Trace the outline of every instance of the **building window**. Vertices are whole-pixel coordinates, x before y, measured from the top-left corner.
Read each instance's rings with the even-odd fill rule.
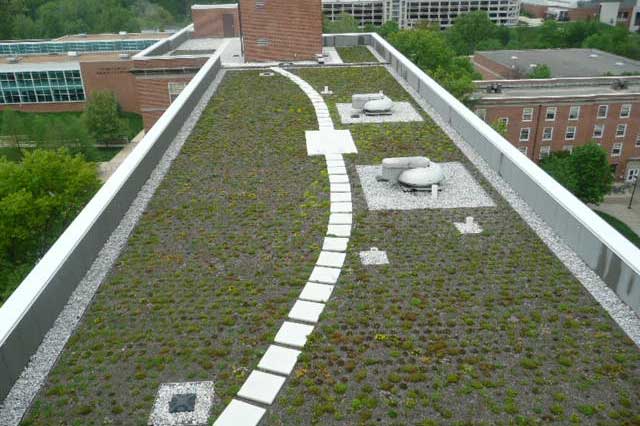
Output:
[[[522,121],[528,122],[532,121],[533,115],[533,108],[524,108],[522,114]]]
[[[618,124],[616,128],[616,137],[624,137],[626,134],[627,125],[625,124]]]
[[[640,168],[630,168],[632,169],[628,169],[626,179],[629,182],[633,182],[640,177]]]
[[[557,107],[547,107],[546,111],[546,115],[545,120],[548,121],[555,121],[557,112]]]
[[[0,73],[0,104],[38,103],[61,102],[76,102],[86,100],[80,70],[62,70],[60,71],[30,71]]]
[[[612,148],[611,155],[612,156],[616,157],[621,155],[622,151],[623,145],[622,143],[614,143]]]
[[[630,117],[631,113],[631,109],[632,105],[630,104],[624,104],[621,106],[620,113],[620,118],[626,118]]]
[[[509,122],[509,118],[507,117],[501,117],[500,119],[499,117],[499,122],[505,126],[506,127],[508,127]]]
[[[608,114],[608,105],[602,105],[598,106],[597,114],[597,118],[600,119],[606,119]]]
[[[566,129],[565,135],[565,139],[568,140],[574,140],[576,135],[576,127],[574,126],[568,126]]]
[[[545,127],[543,130],[543,135],[542,140],[547,141],[552,140],[553,136],[553,127]]]
[[[270,42],[269,39],[264,38],[260,38],[256,40],[256,44],[261,47],[265,47],[269,46]]]
[[[594,138],[602,138],[604,131],[605,126],[602,124],[597,124],[594,126],[593,137]]]
[[[524,146],[525,147],[520,147],[518,148],[520,152],[521,152],[525,155],[527,155],[528,147]]]
[[[542,159],[543,159],[549,156],[551,151],[551,147],[549,146],[542,146],[540,147],[539,158]]]
[[[188,84],[185,82],[169,82],[168,85],[168,89],[170,101],[172,104],[186,86]]]
[[[580,115],[580,111],[581,107],[579,106],[571,106],[570,109],[569,116],[569,120],[578,120]]]
[[[261,8],[265,6],[265,0],[256,0],[256,8]]]
[[[530,128],[521,128],[520,131],[519,141],[524,142],[530,141],[529,140],[530,132]]]
[[[640,148],[640,132],[637,137],[635,142],[635,146],[636,148]]]
[[[573,145],[564,145],[563,147],[563,151],[567,152],[572,153],[573,149]]]
[[[476,115],[482,119],[482,120],[486,120],[486,109],[476,109],[475,111]]]

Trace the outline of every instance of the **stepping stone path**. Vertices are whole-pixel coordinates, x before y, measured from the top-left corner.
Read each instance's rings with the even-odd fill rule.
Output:
[[[238,392],[237,397],[231,401],[214,423],[214,426],[256,426],[261,420],[294,368],[308,337],[312,333],[339,278],[345,258],[353,221],[351,187],[342,152],[355,152],[355,145],[324,143],[322,155],[325,156],[330,186],[330,218],[322,249],[309,279],[276,335],[273,342],[267,350]],[[314,136],[340,134],[335,130],[328,108],[321,95],[314,90],[312,86],[294,74],[274,66],[271,70],[290,79],[298,85],[311,100],[317,116],[319,131],[311,131]]]

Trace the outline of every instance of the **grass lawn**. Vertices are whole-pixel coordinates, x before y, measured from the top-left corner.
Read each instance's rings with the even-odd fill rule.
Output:
[[[338,284],[297,365],[261,425],[515,425],[554,424],[635,425],[640,423],[640,351],[445,135],[425,114],[425,122],[350,126],[359,154],[345,156],[354,192],[354,226],[346,262]],[[22,425],[144,425],[161,382],[214,380],[216,396],[211,422],[225,406],[259,360],[304,285],[317,258],[328,219],[328,183],[323,158],[306,156],[303,131],[318,128],[312,106],[300,89],[283,77],[259,78],[256,71],[229,72],[151,202],[125,248]],[[354,166],[376,164],[386,156],[425,155],[436,161],[461,161],[497,204],[495,208],[388,211],[368,211]],[[336,95],[327,98],[336,127],[340,127],[335,102],[350,102],[351,94],[383,91],[395,100],[412,100],[382,66],[361,68],[307,68],[294,71],[319,90],[328,84]],[[390,265],[367,268],[360,263],[358,252],[374,246],[387,251]],[[485,230],[482,234],[461,236],[452,223],[472,214]]]
[[[158,190],[106,282],[101,287],[81,326],[72,338],[25,421],[24,425],[85,424],[145,425],[161,382],[215,380],[218,413],[235,393],[270,342],[312,270],[321,247],[329,215],[328,184],[323,157],[307,158],[304,131],[317,126],[312,104],[296,85],[283,77],[259,78],[257,72],[229,72]]]
[[[603,212],[598,210],[593,211],[598,214],[602,218],[630,241],[634,244],[640,248],[640,236],[633,231],[630,227],[620,220],[615,217]]]
[[[105,162],[110,160],[122,150],[122,148],[96,148],[89,156],[88,160],[95,162]],[[4,157],[11,161],[15,161],[16,162],[20,161],[22,157],[19,151],[15,148],[4,148],[0,147],[0,157]]]
[[[336,49],[342,60],[346,63],[371,62],[378,62],[374,55],[370,52],[366,46],[357,46],[353,47],[337,47]]]

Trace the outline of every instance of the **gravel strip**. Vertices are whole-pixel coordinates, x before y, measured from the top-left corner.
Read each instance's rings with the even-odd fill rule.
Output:
[[[531,208],[483,159],[423,98],[398,75],[392,67],[387,65],[387,69],[400,84],[443,130],[491,184],[534,231],[567,268],[582,284],[596,300],[609,314],[629,337],[640,347],[640,317],[630,307],[620,300],[613,290],[609,288],[595,272],[569,247],[565,243]]]
[[[209,417],[209,413],[214,400],[214,384],[211,380],[201,382],[171,383],[164,383],[160,386],[153,409],[147,425],[158,426],[195,426],[206,425]],[[169,406],[173,397],[182,394],[195,394],[196,398],[194,409],[192,412],[186,412],[170,413]]]
[[[66,343],[75,330],[94,295],[123,249],[133,229],[142,215],[160,183],[169,169],[172,162],[177,156],[225,74],[225,70],[221,70],[189,117],[153,172],[138,194],[120,223],[102,249],[89,270],[71,296],[67,304],[54,323],[36,352],[14,385],[0,408],[0,425],[7,426],[18,425],[62,351]]]
[[[439,163],[445,175],[445,180],[440,186],[442,190],[438,193],[437,199],[433,200],[431,192],[405,192],[397,185],[386,182],[380,182],[375,178],[381,174],[380,166],[356,166],[368,208],[372,210],[401,210],[424,209],[496,207],[491,199],[461,163],[455,162]]]

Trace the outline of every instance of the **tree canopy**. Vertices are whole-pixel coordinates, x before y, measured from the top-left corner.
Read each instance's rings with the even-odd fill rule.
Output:
[[[575,148],[572,153],[565,152],[553,153],[547,158],[541,162],[541,167],[562,185],[585,203],[599,204],[610,191],[614,180],[608,161],[608,153],[599,145],[594,142]]]
[[[527,77],[533,79],[542,79],[551,78],[552,74],[551,70],[549,66],[545,64],[539,64],[530,72],[529,73]]]
[[[125,125],[120,117],[119,106],[115,94],[110,91],[94,91],[88,99],[84,114],[84,119],[88,130],[92,137],[100,143],[111,143],[120,139],[126,134]]]
[[[4,300],[19,283],[31,268],[36,260],[41,257],[64,229],[75,217],[100,186],[95,164],[86,162],[81,156],[72,156],[65,150],[36,150],[32,152],[26,151],[23,160],[17,164],[0,157],[0,302]]]

